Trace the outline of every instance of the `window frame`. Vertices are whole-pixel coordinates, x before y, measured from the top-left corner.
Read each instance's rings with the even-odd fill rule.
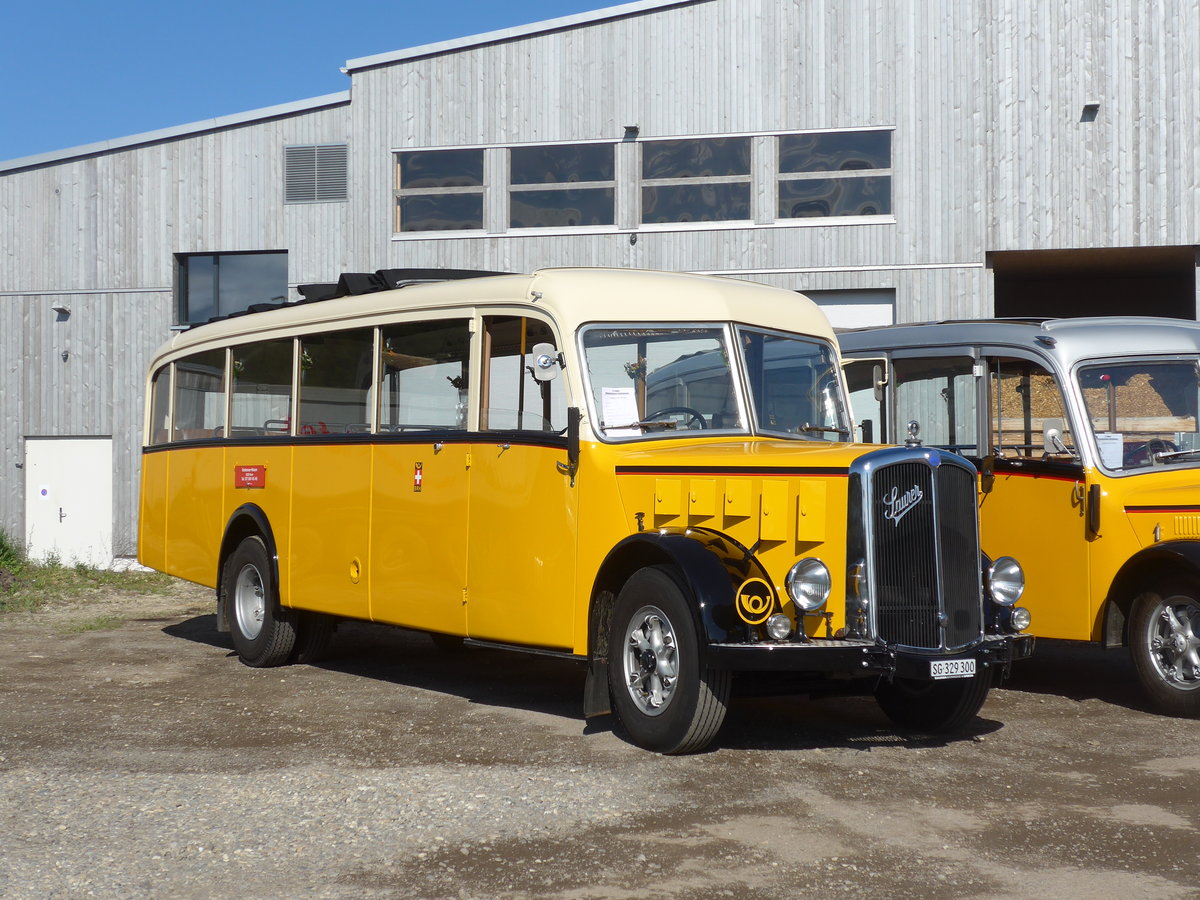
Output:
[[[289,251],[285,249],[272,250],[179,252],[174,255],[175,284],[174,291],[176,324],[183,326],[198,325],[236,313],[243,312],[256,303],[288,302],[290,298],[290,283],[288,279],[288,270],[290,266]],[[285,268],[282,301],[272,298],[262,298],[228,311],[222,311],[220,296],[220,259],[225,258],[253,256],[265,257],[272,256],[283,258]],[[193,319],[188,315],[189,283],[192,277],[189,268],[191,261],[210,257],[213,262],[214,279],[213,290],[214,315],[205,320]]]
[[[895,225],[896,184],[896,125],[874,125],[857,127],[701,134],[628,135],[622,139],[602,138],[565,141],[549,141],[407,147],[392,147],[393,183],[392,241],[436,240],[609,233],[628,234],[692,231],[796,228],[851,225]],[[521,191],[608,188],[610,182],[584,182],[514,185],[511,180],[511,151],[522,148],[607,144],[614,148],[614,225],[544,226],[512,226],[511,221],[511,197]],[[887,132],[890,136],[890,168],[793,173],[779,173],[780,139],[795,135],[853,134],[861,132]],[[889,213],[851,216],[780,217],[779,212],[780,185],[785,182],[830,178],[845,179],[889,177]],[[643,179],[643,144],[663,141],[722,140],[744,137],[750,141],[750,170],[748,175]],[[642,221],[642,188],[699,184],[749,183],[750,218],[704,221],[649,223]],[[400,188],[400,153],[476,150],[483,154],[482,187],[438,188]],[[477,229],[401,231],[400,197],[443,193],[482,194],[482,227]]]
[[[754,435],[755,421],[750,407],[751,401],[739,349],[736,343],[737,337],[735,323],[731,321],[679,321],[639,320],[635,321],[606,320],[590,322],[577,328],[574,338],[576,354],[581,371],[581,383],[579,387],[596,437],[601,443],[612,444],[670,439],[696,439],[698,431],[649,430],[637,435],[611,434],[607,432],[623,430],[618,425],[604,425],[600,399],[588,359],[587,334],[592,331],[637,330],[674,330],[683,333],[689,329],[711,330],[720,334],[725,352],[729,354],[729,371],[731,382],[731,393],[736,401],[740,428],[708,431],[705,436],[714,435],[735,439]]]
[[[585,232],[610,231],[616,228],[619,218],[619,184],[618,141],[583,141],[512,145],[504,148],[506,209],[504,217],[505,233]],[[545,191],[598,190],[609,189],[612,193],[612,223],[566,226],[559,225],[539,226],[521,226],[512,224],[513,194]],[[517,150],[545,148],[566,148],[584,146],[605,146],[609,147],[612,157],[613,179],[605,181],[554,182],[514,182],[512,175],[512,153]]]
[[[812,224],[830,224],[865,223],[882,221],[895,222],[895,127],[867,127],[843,129],[814,129],[776,134],[774,156],[775,170],[773,221],[777,224],[807,223]],[[889,167],[883,168],[834,170],[813,170],[797,172],[782,172],[780,162],[784,138],[801,135],[856,134],[864,133],[887,133],[889,137]],[[867,178],[887,178],[889,182],[888,197],[888,212],[866,215],[845,215],[786,217],[780,215],[781,192],[783,184],[810,181],[866,179]]]
[[[488,161],[488,148],[480,146],[451,146],[426,148],[402,148],[392,150],[393,180],[393,236],[414,239],[448,236],[483,235],[494,233],[488,230],[489,198],[491,194]],[[460,151],[478,151],[481,155],[481,176],[479,185],[439,186],[424,188],[404,187],[401,158],[404,154],[454,152]],[[480,228],[454,229],[403,230],[402,200],[414,197],[477,196],[481,199]]]
[[[669,230],[686,229],[697,226],[706,227],[735,227],[755,223],[754,208],[756,176],[754,136],[746,134],[655,137],[638,140],[637,214],[635,218],[639,230]],[[728,184],[747,184],[749,217],[741,219],[720,219],[660,222],[645,222],[644,192],[646,188],[667,187],[683,187]],[[745,175],[733,175],[715,176],[703,175],[649,178],[645,177],[645,158],[646,146],[657,143],[668,143],[713,141],[746,140],[749,154],[748,170]]]

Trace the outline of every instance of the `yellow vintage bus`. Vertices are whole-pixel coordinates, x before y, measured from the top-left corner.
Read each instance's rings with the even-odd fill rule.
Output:
[[[734,673],[778,670],[810,693],[874,693],[886,713],[901,726],[930,730],[958,729],[976,715],[991,685],[1032,648],[1019,598],[1024,577],[1013,559],[982,560],[978,539],[974,469],[953,454],[922,448],[875,448],[847,442],[852,429],[834,334],[818,308],[799,294],[734,280],[626,270],[553,269],[518,275],[430,281],[386,271],[388,290],[283,306],[193,327],[161,347],[148,372],[138,558],[146,565],[216,589],[218,621],[246,665],[267,666],[316,659],[339,619],[360,619],[427,631],[439,640],[554,654],[586,665],[585,716],[614,712],[633,743],[664,753],[694,752],[712,741],[724,717]]]
[[[1109,648],[1128,646],[1144,693],[1158,711],[1181,716],[1200,716],[1200,323],[1143,317],[1086,317],[1069,319],[956,322],[904,325],[842,333],[843,352],[865,360],[851,364],[850,378],[856,412],[871,431],[884,438],[901,439],[909,421],[918,422],[926,444],[963,454],[980,469],[980,513],[983,539],[1018,555],[1030,578],[1031,632],[1045,638],[1093,642]],[[884,393],[877,388],[877,357],[888,357],[891,373]]]

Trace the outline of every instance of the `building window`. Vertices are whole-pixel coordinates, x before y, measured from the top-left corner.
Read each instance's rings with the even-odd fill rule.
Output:
[[[344,144],[334,145],[290,146],[284,148],[285,203],[304,203],[342,201],[348,200],[348,147]]]
[[[509,152],[510,173],[509,182],[509,224],[510,228],[610,226],[615,223],[615,175],[614,146],[610,144],[575,144],[513,148]]]
[[[647,141],[642,144],[642,200],[641,221],[645,224],[747,220],[751,220],[751,139],[747,137],[714,138]]]
[[[254,304],[286,302],[288,294],[288,262],[286,250],[252,253],[178,254],[176,258],[177,276],[177,306],[180,324],[194,324],[245,310]]]
[[[396,154],[396,232],[483,230],[484,169],[484,152],[481,148],[400,152]]]
[[[891,130],[814,133],[785,135],[779,136],[778,218],[888,216],[892,214],[891,163]]]

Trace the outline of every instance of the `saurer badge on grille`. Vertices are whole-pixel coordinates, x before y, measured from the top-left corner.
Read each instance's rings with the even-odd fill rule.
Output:
[[[884,517],[892,521],[893,525],[898,525],[902,518],[923,499],[923,493],[920,487],[915,484],[901,495],[898,487],[893,487],[890,492],[881,498],[881,502],[885,508]]]

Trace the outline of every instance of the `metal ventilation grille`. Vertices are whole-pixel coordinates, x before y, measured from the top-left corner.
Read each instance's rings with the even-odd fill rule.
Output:
[[[920,648],[939,648],[941,644],[935,508],[932,469],[922,461],[883,466],[875,470],[872,489],[872,507],[876,516],[875,574],[877,581],[877,626],[879,637],[887,643]],[[897,504],[897,498],[907,498],[908,504]]]
[[[944,631],[945,646],[950,649],[958,649],[976,640],[982,631],[979,568],[980,553],[975,508],[977,500],[977,484],[975,474],[958,467],[942,465],[936,471],[938,511],[937,527],[941,568],[942,607],[947,619]]]
[[[292,146],[284,148],[285,203],[301,203],[335,201],[344,201],[348,199],[348,146],[344,144]]]
[[[976,641],[983,630],[978,576],[980,559],[975,513],[976,483],[973,471],[946,463],[933,469],[922,461],[879,466],[873,473],[871,492],[875,537],[874,558],[877,583],[877,629],[879,637],[888,644],[927,649],[958,649]]]

